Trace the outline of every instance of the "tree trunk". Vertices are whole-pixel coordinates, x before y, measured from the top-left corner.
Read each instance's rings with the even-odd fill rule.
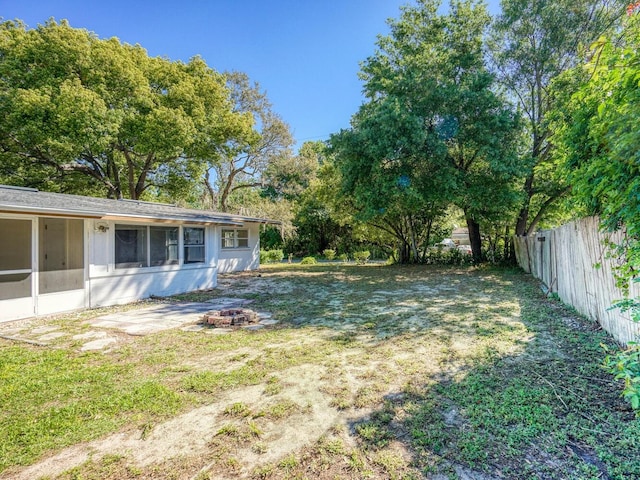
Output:
[[[406,264],[410,263],[410,247],[408,243],[405,239],[401,239],[400,241],[399,248],[399,263],[402,264]]]
[[[527,205],[522,207],[519,213],[515,228],[515,235],[522,236],[526,235],[527,230],[527,226],[529,211],[528,207],[529,199],[526,199]]]
[[[505,226],[504,241],[503,257],[505,261],[514,266],[517,264],[515,257],[515,249],[513,237],[510,233],[509,225]]]
[[[515,235],[520,236],[526,235],[528,226],[529,215],[529,211],[532,195],[533,197],[533,184],[534,178],[533,173],[527,177],[524,186],[525,200],[520,210],[516,224],[515,231]]]
[[[408,222],[408,226],[409,230],[411,245],[410,243],[410,248],[411,254],[410,263],[418,263],[419,259],[419,254],[416,235],[415,226],[411,218],[409,218]]]
[[[482,260],[482,245],[480,233],[480,227],[477,221],[467,216],[466,219],[469,235],[470,244],[471,246],[473,259],[474,263],[480,263]]]
[[[430,240],[433,222],[433,219],[429,219],[427,223],[426,236],[425,241],[424,239],[422,251],[420,256],[419,263],[424,263],[429,250]]]
[[[217,201],[216,194],[210,182],[210,172],[207,168],[203,181],[206,191],[210,197],[209,208],[213,211],[217,205]],[[205,194],[204,196],[206,196],[206,192]]]
[[[123,198],[120,175],[114,160],[111,155],[107,159],[107,168],[106,166],[107,177],[112,180],[111,184],[108,188],[108,198],[119,199]]]

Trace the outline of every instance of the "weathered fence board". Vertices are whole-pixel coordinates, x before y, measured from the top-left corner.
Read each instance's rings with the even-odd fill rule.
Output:
[[[600,231],[598,218],[590,217],[572,222],[553,230],[543,231],[527,237],[516,237],[515,242],[517,261],[524,270],[541,280],[550,292],[556,292],[562,301],[572,306],[579,312],[596,321],[619,342],[623,344],[640,339],[640,324],[632,321],[628,313],[624,313],[617,309],[611,309],[612,304],[623,298],[623,292],[616,287],[613,272],[616,259],[608,258],[604,240],[610,240],[615,242],[621,239],[622,233],[607,234]],[[640,296],[640,284],[632,284],[631,296]]]

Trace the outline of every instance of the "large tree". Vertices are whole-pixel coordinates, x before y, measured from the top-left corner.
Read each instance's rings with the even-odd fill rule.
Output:
[[[570,185],[553,162],[551,132],[547,114],[555,108],[556,97],[550,87],[553,80],[579,62],[582,47],[589,45],[613,26],[624,11],[625,0],[501,0],[502,12],[494,24],[492,45],[494,65],[500,80],[525,118],[526,146],[522,153],[522,163],[528,166],[528,171],[522,184],[524,194],[515,225],[515,234],[526,235],[534,231],[538,225],[558,204],[558,200],[569,192]]]
[[[415,263],[421,261],[430,238],[430,230],[434,220],[444,214],[452,188],[439,179],[448,178],[445,165],[430,160],[428,151],[432,145],[439,147],[438,143],[429,141],[430,134],[421,127],[419,119],[408,112],[392,97],[385,97],[362,107],[352,120],[352,128],[332,136],[331,142],[342,183],[342,203],[351,207],[357,220],[366,222],[396,239],[400,263]]]
[[[514,181],[521,171],[515,153],[517,146],[517,118],[495,91],[493,78],[485,66],[483,39],[490,20],[484,6],[471,1],[452,2],[449,14],[438,14],[439,2],[420,0],[417,5],[403,7],[400,19],[390,22],[391,35],[379,38],[377,52],[363,63],[361,72],[367,102],[353,118],[352,129],[332,138],[345,181],[346,190],[352,193],[362,209],[374,220],[380,219],[404,242],[416,234],[416,220],[422,232],[449,204],[455,204],[465,212],[474,258],[481,260],[480,222],[495,218],[510,209],[517,197]],[[411,239],[409,260],[414,260],[417,249]]]
[[[113,38],[104,41],[88,31],[51,20],[33,30],[18,22],[5,22],[0,25],[0,141],[4,181],[26,185],[51,187],[62,179],[65,190],[82,187],[102,192],[113,198],[137,198],[160,191],[173,197],[186,196],[190,187],[199,182],[209,162],[218,158],[229,139],[251,137],[254,121],[248,112],[235,112],[223,76],[210,68],[198,57],[184,63],[149,57],[143,47],[124,44]]]
[[[252,83],[246,74],[239,72],[230,72],[225,75],[232,95],[235,112],[250,115],[256,119],[256,131],[250,136],[233,138],[226,144],[221,156],[211,163],[214,172],[207,172],[205,184],[214,205],[222,211],[229,211],[231,207],[230,202],[234,193],[244,189],[265,188],[272,186],[274,179],[293,162],[292,146],[294,142],[288,125],[274,111],[265,93],[257,83]]]

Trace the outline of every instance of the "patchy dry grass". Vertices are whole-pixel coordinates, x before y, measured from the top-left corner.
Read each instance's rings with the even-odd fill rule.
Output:
[[[619,396],[618,388],[601,368],[601,343],[610,341],[594,326],[544,297],[529,277],[512,270],[322,264],[311,266],[269,266],[261,272],[221,276],[219,288],[173,299],[190,301],[233,296],[253,300],[251,308],[271,313],[281,323],[267,329],[218,335],[173,330],[143,337],[129,337],[107,352],[86,354],[73,343],[59,341],[50,348],[0,342],[0,478],[103,479],[137,478],[198,479],[248,478],[263,479],[459,478],[482,479],[505,478],[640,478],[640,423]],[[63,328],[81,332],[91,312],[48,320]]]

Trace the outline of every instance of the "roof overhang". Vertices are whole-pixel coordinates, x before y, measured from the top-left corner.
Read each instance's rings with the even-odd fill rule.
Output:
[[[67,209],[62,210],[57,208],[35,207],[16,205],[6,205],[0,205],[0,213],[42,215],[59,217],[96,219],[110,221],[135,221],[169,223],[179,223],[205,225],[219,225],[242,226],[243,222],[239,220],[204,215],[195,217],[184,216],[152,215],[131,214],[93,211],[89,210]]]
[[[173,204],[124,199],[117,200],[47,192],[41,192],[36,189],[20,187],[0,185],[0,213],[64,217],[69,218],[82,218],[112,221],[176,223],[187,224],[241,227],[249,223],[281,225],[278,221],[235,214],[179,207]]]

